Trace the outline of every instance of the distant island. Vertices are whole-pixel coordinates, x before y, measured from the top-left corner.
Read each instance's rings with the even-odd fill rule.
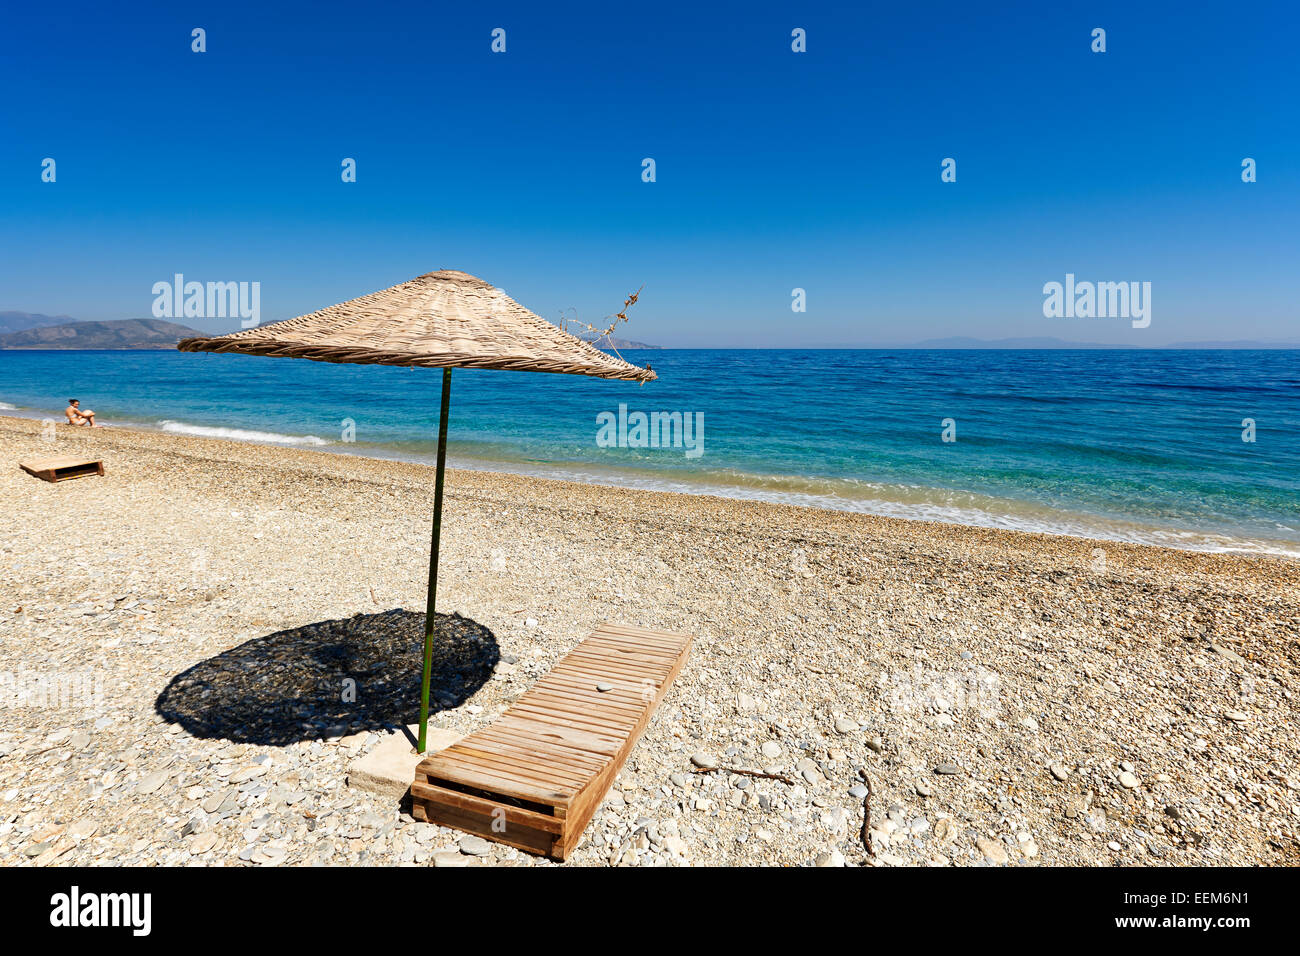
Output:
[[[42,324],[0,334],[0,349],[15,350],[54,349],[171,349],[183,338],[204,334],[191,328],[172,322],[150,318],[106,321],[74,321],[57,324]],[[27,315],[24,313],[4,313],[3,315]]]
[[[619,338],[608,335],[594,336],[589,333],[578,334],[577,337],[602,349],[661,349],[663,346],[653,345],[637,341]]]
[[[78,321],[69,316],[55,316],[17,311],[0,311],[0,349],[18,350],[53,349],[171,349],[183,338],[216,334],[199,331],[173,322],[151,318],[98,321]],[[588,332],[577,336],[601,349],[661,349],[661,346],[606,335],[597,337]]]
[[[900,348],[924,350],[962,349],[1018,350],[1053,349],[1119,349],[1204,350],[1227,349],[1259,350],[1266,349],[1300,349],[1300,342],[1239,340],[1223,341],[1200,341],[1178,342],[1165,345],[1146,345],[1108,344],[1067,341],[1052,337],[1025,337],[988,340],[966,337],[949,337],[923,341]]]

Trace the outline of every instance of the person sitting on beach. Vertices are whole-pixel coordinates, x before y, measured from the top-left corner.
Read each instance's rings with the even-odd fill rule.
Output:
[[[75,399],[69,399],[69,406],[64,412],[70,425],[82,425],[90,427],[103,427],[97,426],[94,420],[95,414],[94,410],[82,410],[79,405],[79,400]]]

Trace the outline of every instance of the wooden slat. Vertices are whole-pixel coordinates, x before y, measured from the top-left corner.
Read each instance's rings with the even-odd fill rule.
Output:
[[[533,732],[547,738],[570,742],[596,752],[610,754],[615,753],[623,735],[619,732],[569,719],[565,716],[530,707],[522,709],[512,708],[511,717],[520,721],[527,720],[532,726]]]
[[[635,627],[602,625],[490,725],[420,762],[412,790],[414,815],[470,831],[503,843],[562,859],[577,845],[586,826],[685,660],[691,641],[689,637]],[[535,810],[512,805],[508,800],[524,801]],[[600,683],[612,684],[612,690],[596,691]]]
[[[588,774],[566,774],[560,764],[548,766],[534,760],[508,755],[492,754],[477,747],[457,747],[454,756],[457,760],[488,773],[505,773],[540,787],[561,792],[575,792],[585,784]]]
[[[646,700],[641,691],[643,685],[640,681],[632,682],[621,680],[609,680],[604,682],[614,685],[610,691],[596,692],[601,697],[625,706],[633,707],[638,713],[642,708]],[[554,686],[567,688],[572,691],[585,692],[594,690],[597,682],[587,677],[568,674],[559,674],[552,672],[539,682],[538,687]]]
[[[604,712],[634,720],[640,711],[629,703],[621,703],[615,699],[611,699],[608,692],[593,691],[589,694],[577,689],[558,683],[536,687],[529,695],[542,699],[553,699],[579,705],[586,708],[597,706]]]
[[[426,770],[426,775],[430,781],[444,779],[461,785],[500,793],[508,796],[533,802],[557,806],[566,806],[574,794],[547,787],[537,786],[520,779],[507,769],[497,773],[474,767],[449,755],[433,770]]]
[[[584,723],[606,728],[621,733],[623,729],[634,725],[636,718],[605,711],[593,713],[591,706],[580,703],[558,696],[536,694],[530,696],[526,706],[577,718]]]
[[[494,840],[536,854],[552,854],[557,843],[562,843],[562,836],[541,828],[524,824],[509,825],[511,806],[485,800],[491,809],[479,810],[461,800],[463,794],[417,781],[412,787],[412,812],[417,820],[431,822],[490,837]],[[507,827],[503,829],[498,825],[497,814],[506,814]],[[557,815],[556,819],[563,830],[565,819]]]
[[[597,762],[585,765],[576,760],[577,754],[546,753],[535,748],[507,742],[484,735],[476,734],[469,750],[495,762],[517,761],[522,765],[535,768],[566,782],[584,782]]]
[[[671,656],[651,649],[631,648],[617,648],[599,644],[589,647],[580,647],[564,658],[561,664],[570,663],[575,660],[584,659],[592,659],[603,662],[616,663],[621,662],[638,663],[661,669],[671,662]]]
[[[493,754],[499,757],[513,757],[534,765],[560,768],[566,773],[586,777],[592,769],[601,765],[601,758],[575,751],[562,751],[557,748],[541,748],[534,739],[512,738],[486,730],[473,735],[473,747],[487,754]]]
[[[512,735],[517,740],[529,740],[532,747],[554,754],[554,760],[577,763],[578,766],[603,766],[610,756],[607,746],[602,744],[594,748],[587,740],[564,740],[558,736],[548,735],[544,737],[538,734],[538,725],[531,723],[521,723],[519,718],[504,713],[491,727],[491,733]]]
[[[583,767],[589,772],[593,772],[604,765],[605,757],[552,741],[544,741],[532,735],[522,735],[495,723],[489,727],[477,732],[474,736],[484,738],[490,741],[500,741],[527,751],[535,757],[552,760],[574,766]]]
[[[583,660],[576,660],[567,663],[559,672],[565,675],[586,677],[595,682],[612,679],[619,679],[627,681],[656,680],[663,674],[662,668],[643,667],[606,661],[602,662]]]
[[[623,626],[617,627],[602,625],[595,633],[596,639],[625,639],[636,643],[648,645],[657,645],[670,651],[675,648],[680,646],[677,640],[678,635]]]
[[[579,715],[599,717],[605,722],[620,724],[634,721],[639,714],[638,710],[629,711],[625,705],[614,706],[612,701],[608,707],[598,696],[586,697],[580,692],[558,685],[551,685],[544,688],[536,688],[517,700],[514,706],[543,704],[547,706],[554,706],[557,710],[572,712]]]
[[[663,673],[663,667],[658,664],[647,664],[632,660],[624,660],[607,656],[575,655],[565,660],[561,671],[568,673],[620,674],[628,678],[657,677]]]
[[[610,648],[600,645],[593,645],[577,649],[565,658],[565,662],[574,660],[591,659],[599,661],[630,662],[646,665],[660,670],[672,659],[669,655],[640,650]]]
[[[548,832],[559,834],[563,829],[563,820],[552,816],[547,816],[537,812],[502,804],[484,798],[445,789],[434,785],[417,781],[412,787],[412,795],[423,800],[436,799],[461,809],[490,816],[499,806],[503,812],[504,819],[509,822],[515,822]]]
[[[617,635],[605,633],[597,633],[584,643],[587,648],[601,648],[613,650],[620,653],[639,653],[659,656],[670,659],[674,656],[675,644],[648,638],[625,635]]]

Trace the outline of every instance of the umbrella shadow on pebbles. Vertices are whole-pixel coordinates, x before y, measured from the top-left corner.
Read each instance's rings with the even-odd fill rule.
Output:
[[[424,614],[399,610],[320,622],[256,638],[200,663],[173,678],[155,701],[156,712],[195,736],[271,746],[408,725],[418,721],[423,662]],[[438,614],[434,642],[430,711],[459,706],[490,678],[499,659],[498,643],[490,630],[466,617]]]

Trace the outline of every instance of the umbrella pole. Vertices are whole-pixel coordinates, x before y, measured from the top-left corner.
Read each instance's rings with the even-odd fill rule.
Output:
[[[429,708],[435,611],[444,482],[447,430],[452,368],[444,368],[441,397],[435,490],[428,585],[421,704],[417,753],[424,753],[426,748]]]

